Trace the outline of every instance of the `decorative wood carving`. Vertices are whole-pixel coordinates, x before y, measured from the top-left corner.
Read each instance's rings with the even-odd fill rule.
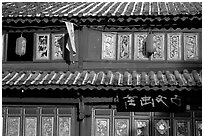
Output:
[[[148,58],[146,56],[146,52],[145,43],[147,35],[147,33],[135,33],[134,36],[134,59],[137,60],[137,59],[142,60],[148,60]]]
[[[102,35],[102,59],[107,60],[114,60],[116,57],[116,33],[107,33],[103,32]]]
[[[170,60],[181,60],[181,34],[177,33],[171,33],[167,34],[168,41],[167,42],[167,48],[168,46],[167,53],[167,59]]]
[[[118,37],[118,60],[130,60],[132,56],[132,34],[119,34]]]
[[[185,33],[184,36],[184,60],[194,60],[198,59],[198,35],[194,33]]]

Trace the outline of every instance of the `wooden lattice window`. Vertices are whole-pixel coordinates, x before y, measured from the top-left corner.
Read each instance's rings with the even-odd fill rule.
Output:
[[[74,117],[74,108],[69,108],[41,107],[27,107],[27,106],[24,108],[16,108],[12,107],[4,108],[3,121],[3,135],[10,136],[69,136],[73,135],[74,129],[74,121],[73,123]]]

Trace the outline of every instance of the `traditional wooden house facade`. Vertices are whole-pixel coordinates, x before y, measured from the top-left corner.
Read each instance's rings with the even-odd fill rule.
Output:
[[[38,3],[23,2],[19,3],[2,3],[2,14],[2,117],[3,135],[16,135],[59,136],[63,135],[80,136],[89,135],[100,136],[131,136],[154,135],[158,136],[181,135],[202,135],[202,27],[202,3],[198,2],[77,2]],[[66,22],[74,26],[74,38],[67,32]]]

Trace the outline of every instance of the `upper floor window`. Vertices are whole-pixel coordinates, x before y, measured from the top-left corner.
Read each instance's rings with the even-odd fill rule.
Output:
[[[64,38],[65,34],[63,33],[30,33],[26,32],[28,33],[13,33],[3,34],[2,36],[3,48],[2,57],[3,61],[34,61],[38,62],[56,60],[63,60],[64,52]]]
[[[35,34],[35,43],[36,41],[35,48],[35,59],[36,61],[43,60],[47,61],[48,60],[58,60],[63,59],[63,55],[64,39],[64,34],[51,34],[47,33],[45,34],[41,33],[43,34],[38,33],[40,34]]]

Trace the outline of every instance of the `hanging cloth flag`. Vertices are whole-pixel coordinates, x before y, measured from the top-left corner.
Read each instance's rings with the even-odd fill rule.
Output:
[[[73,52],[73,56],[77,55],[76,54],[75,40],[74,37],[74,28],[73,23],[69,22],[65,22],[69,36],[71,45],[71,48]],[[70,48],[68,42],[66,45],[66,47],[70,52]]]

